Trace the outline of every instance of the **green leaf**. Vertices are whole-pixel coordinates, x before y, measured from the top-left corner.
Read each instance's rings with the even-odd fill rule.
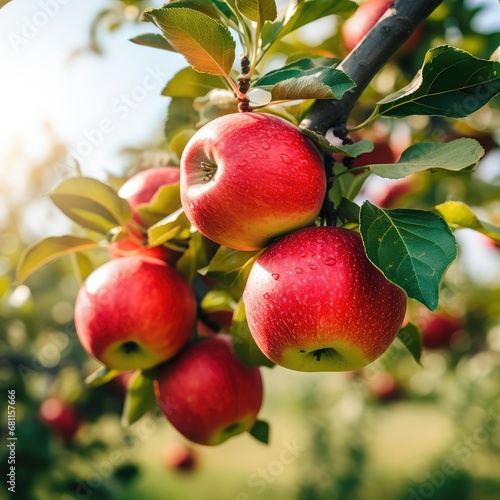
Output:
[[[85,383],[90,387],[95,387],[100,386],[112,380],[123,372],[105,367],[102,367],[87,377],[85,379]]]
[[[174,238],[181,239],[185,239],[189,238],[191,225],[184,212],[182,207],[177,210],[155,224],[148,229],[148,246],[158,246]]]
[[[36,242],[25,249],[21,256],[17,267],[16,280],[17,283],[22,283],[34,272],[42,266],[54,259],[63,255],[91,249],[98,248],[99,244],[92,240],[87,238],[82,238],[70,235],[64,235],[66,236],[48,237]]]
[[[137,212],[146,226],[148,227],[157,223],[177,210],[181,207],[180,192],[180,186],[179,182],[174,184],[162,186],[157,192],[149,203],[140,205],[136,208]]]
[[[194,99],[189,97],[180,97],[178,98],[173,98],[169,105],[167,119],[165,123],[165,135],[168,141],[170,141],[182,131],[196,129],[196,125],[199,120],[199,114],[194,110],[193,105]]]
[[[334,14],[348,16],[356,10],[357,6],[355,3],[349,0],[291,0],[286,13],[284,21],[283,31],[280,37],[309,23],[318,19]]]
[[[354,202],[347,198],[342,198],[340,202],[336,208],[339,216],[342,220],[345,223],[349,222],[353,222],[358,223],[360,214],[360,207]]]
[[[236,5],[239,11],[250,20],[258,23],[261,25],[266,21],[274,21],[277,16],[277,10],[275,0],[236,0]]]
[[[256,420],[255,424],[253,426],[249,432],[254,438],[261,442],[265,444],[269,444],[270,427],[268,422],[260,420]]]
[[[367,170],[357,175],[344,175],[346,171],[346,167],[342,163],[336,162],[334,165],[334,174],[335,176],[332,188],[330,189],[329,194],[331,201],[337,206],[342,203],[342,199],[353,200],[360,191],[365,181],[371,173]]]
[[[448,201],[434,207],[434,209],[439,215],[445,219],[452,229],[468,228],[483,233],[497,242],[500,243],[500,227],[494,225],[484,221],[479,220],[470,207],[465,204],[465,203],[457,201]]]
[[[421,366],[422,344],[421,335],[418,329],[414,324],[409,323],[400,330],[397,337],[407,349],[415,361]]]
[[[269,22],[271,21],[266,21],[263,26],[261,30],[260,36],[261,40],[261,50],[266,51],[270,48],[271,44],[276,41],[280,38],[285,35],[284,31],[282,35],[281,35],[283,27],[283,22],[281,21]]]
[[[294,61],[283,66],[278,69],[270,71],[259,78],[254,84],[254,86],[270,86],[291,77],[300,76],[305,71],[312,70],[316,70],[318,71],[325,68],[329,68],[333,69],[333,64],[338,61],[338,59],[330,58],[324,58],[304,58]],[[331,61],[332,65],[327,63]],[[323,64],[319,64],[320,60]]]
[[[171,44],[160,34],[156,33],[145,33],[129,39],[133,43],[169,51],[175,51]]]
[[[183,7],[195,10],[203,13],[215,19],[227,19],[236,20],[235,15],[223,0],[170,0],[169,2],[163,5],[163,8],[168,7]],[[146,11],[142,16],[148,15]]]
[[[124,427],[128,427],[138,420],[148,411],[155,407],[156,401],[153,384],[154,380],[154,370],[144,370],[146,371],[137,370],[132,376],[128,383],[128,387],[121,421]]]
[[[213,290],[209,290],[203,298],[200,304],[201,308],[206,312],[225,311],[234,310],[237,305],[230,293],[226,290],[222,289],[217,289]]]
[[[394,164],[383,164],[369,165],[370,171],[375,174],[381,177],[395,179],[402,178],[414,173],[426,170],[445,170],[452,171],[471,170],[475,168],[481,158],[484,154],[484,150],[480,144],[475,140],[470,138],[462,138],[446,143],[418,143],[411,146],[403,152],[398,162]]]
[[[226,76],[230,73],[235,57],[235,42],[228,28],[213,18],[201,12],[188,8],[176,7],[174,3],[171,7],[167,6],[160,9],[146,9],[143,15],[147,19],[153,22],[161,29],[164,36],[178,52],[182,54],[196,71],[217,75]]]
[[[244,301],[240,299],[233,315],[231,330],[233,352],[239,360],[245,364],[252,366],[264,366],[273,367],[274,363],[270,360],[261,352],[252,336],[247,322]]]
[[[428,50],[422,68],[411,83],[399,91],[390,95],[378,102],[376,113],[390,117],[401,118],[413,115],[423,115],[446,116],[457,118],[466,117],[483,106],[491,99],[500,92],[500,63],[496,61],[485,60],[477,58],[463,50],[445,45]]]
[[[188,249],[183,254],[176,264],[176,269],[186,278],[189,283],[193,283],[193,282],[198,270],[206,267],[215,254],[216,250],[219,246],[212,241],[202,235],[196,230],[190,237]]]
[[[375,146],[370,140],[362,140],[350,145],[335,146],[328,141],[323,135],[308,129],[301,129],[302,133],[306,135],[315,142],[316,142],[321,149],[330,151],[341,154],[341,155],[351,157],[356,157],[364,153],[371,152]]]
[[[264,76],[259,82],[256,87],[271,91],[273,100],[317,99],[340,99],[347,90],[355,87],[355,83],[342,71],[328,67],[321,67],[306,70],[292,69],[275,72],[271,75]]]
[[[225,82],[218,76],[211,75],[204,73],[200,73],[190,67],[186,67],[175,74],[162,91],[162,95],[175,98],[180,97],[186,97],[193,98],[205,96],[208,92],[214,88],[225,88]]]
[[[77,280],[82,284],[87,278],[96,268],[89,257],[81,252],[76,253],[71,253],[70,258],[72,261],[73,267],[73,271]]]
[[[405,209],[383,210],[366,201],[361,207],[360,220],[360,230],[367,254],[372,263],[382,271],[386,278],[402,288],[410,298],[416,299],[433,311],[437,308],[440,281],[446,270],[457,255],[457,245],[451,229],[441,217],[431,212]]]
[[[212,259],[209,264],[206,271],[206,276],[211,278],[220,284],[226,287],[236,287],[242,293],[251,268],[261,250],[255,251],[240,251],[221,246]]]
[[[122,198],[109,186],[96,179],[85,177],[75,177],[62,181],[50,194],[50,198],[61,211],[71,219],[85,228],[105,234],[115,227],[125,224],[130,218],[131,213],[129,203]]]

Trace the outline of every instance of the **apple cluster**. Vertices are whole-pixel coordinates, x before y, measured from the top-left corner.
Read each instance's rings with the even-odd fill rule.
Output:
[[[406,297],[402,290],[388,281],[366,256],[360,234],[347,229],[314,226],[326,196],[326,178],[321,155],[298,128],[278,117],[262,113],[240,113],[217,118],[200,129],[189,142],[181,158],[181,198],[186,215],[199,232],[220,244],[238,250],[264,250],[258,257],[249,275],[243,295],[249,329],[258,347],[273,362],[287,368],[303,371],[333,371],[357,369],[378,358],[389,346],[399,331],[405,315]]]
[[[257,347],[274,363],[298,371],[341,371],[359,369],[379,357],[391,344],[403,323],[407,297],[368,260],[360,235],[353,230],[315,225],[328,192],[321,152],[293,124],[270,114],[248,112],[222,116],[201,127],[187,143],[179,167],[151,168],[131,177],[117,193],[131,205],[131,219],[126,228],[126,235],[108,247],[112,258],[89,275],[79,291],[75,306],[75,327],[82,345],[94,358],[113,371],[153,370],[156,402],[170,423],[186,438],[199,444],[216,445],[235,435],[254,430],[264,394],[259,366],[246,365],[235,356],[230,335],[200,327],[200,294],[175,266],[183,251],[160,246],[149,248],[146,235],[147,224],[140,211],[166,186],[180,185],[180,202],[189,221],[204,237],[232,250],[259,253],[249,273],[242,297],[249,329]]]

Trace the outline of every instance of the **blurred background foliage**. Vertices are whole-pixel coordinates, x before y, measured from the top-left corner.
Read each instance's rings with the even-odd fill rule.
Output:
[[[196,446],[189,449],[192,465],[182,466],[173,458],[172,445],[185,442],[155,411],[124,431],[120,423],[126,376],[97,388],[88,388],[82,380],[97,368],[78,343],[72,321],[73,303],[83,277],[109,257],[103,250],[82,255],[77,263],[68,257],[54,261],[19,286],[14,282],[15,268],[22,250],[38,236],[69,224],[58,218],[44,196],[60,178],[75,174],[75,165],[68,161],[67,146],[48,122],[44,130],[51,146],[33,159],[14,141],[2,160],[0,194],[0,385],[2,394],[16,390],[16,497],[28,500],[63,498],[244,500],[255,499],[419,499],[494,500],[500,495],[500,249],[482,236],[463,229],[457,233],[461,255],[445,276],[439,312],[452,318],[440,343],[427,343],[420,368],[397,342],[380,360],[358,372],[310,374],[263,368],[266,393],[262,416],[272,424],[271,445],[265,446],[243,435],[213,449]],[[483,219],[500,226],[500,118],[498,98],[463,121],[417,117],[402,122],[383,120],[358,135],[389,146],[394,157],[415,140],[449,140],[463,135],[477,138],[488,152],[474,174],[419,174],[412,176],[408,190],[388,203],[400,207],[430,207],[449,199],[466,201]],[[416,73],[428,48],[446,42],[487,60],[500,44],[499,27],[488,24],[499,10],[488,3],[446,0],[426,22],[418,45],[395,56],[373,81],[350,119],[355,125],[367,118],[375,101],[406,84]],[[128,24],[138,32],[149,31],[137,25],[140,11],[153,2],[100,0],[89,24],[83,27],[86,42],[67,50],[66,61],[106,57],[106,40],[128,36]],[[342,57],[346,53],[334,16],[284,38],[277,46],[269,64],[277,67],[292,56],[302,53]],[[118,146],[119,158],[113,171],[100,172],[116,187],[124,177],[140,169],[176,162],[162,136],[163,120],[157,120],[151,140]],[[361,196],[380,201],[394,183],[370,178]],[[8,450],[3,439],[0,454],[1,477],[6,478]],[[21,159],[26,170],[14,188],[9,181]],[[427,322],[426,313],[412,303],[409,314],[416,321]],[[3,437],[7,422],[6,405],[2,404],[1,424]],[[167,99],[160,100],[158,87],[156,106],[165,110]],[[12,3],[0,11],[0,18],[12,7]]]

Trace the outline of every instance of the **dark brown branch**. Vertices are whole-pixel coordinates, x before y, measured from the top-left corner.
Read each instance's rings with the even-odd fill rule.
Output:
[[[376,74],[417,28],[443,0],[397,0],[393,6],[384,14],[380,20],[338,67],[351,77],[357,86],[350,91],[346,92],[341,100],[317,100],[310,113],[303,121],[300,126],[314,131],[323,135],[331,128],[345,129],[348,118],[355,104],[366,87]]]

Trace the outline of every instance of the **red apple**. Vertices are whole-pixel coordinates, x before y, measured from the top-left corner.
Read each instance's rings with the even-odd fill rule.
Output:
[[[147,228],[138,213],[137,208],[151,202],[155,195],[162,186],[175,184],[179,182],[180,174],[179,167],[158,167],[144,170],[131,177],[123,184],[118,192],[120,196],[128,201],[132,212],[131,218],[132,222],[127,225],[127,230],[132,236],[114,242],[107,248],[112,258],[134,255],[141,255],[158,258],[174,265],[183,253],[162,246],[148,247],[145,232]]]
[[[250,331],[261,351],[276,364],[299,371],[336,371],[355,370],[375,360],[389,347],[399,331],[405,316],[406,296],[402,290],[388,281],[378,269],[367,259],[360,234],[341,228],[317,227],[304,229],[287,236],[265,250],[257,259],[249,275],[243,296]]]
[[[465,324],[463,317],[458,316],[444,311],[432,312],[426,309],[421,309],[416,315],[415,321],[421,332],[422,338],[422,345],[428,349],[437,349],[449,347],[452,337],[458,332],[464,328]]]
[[[212,335],[218,332],[223,331],[228,332],[232,324],[232,320],[234,311],[232,310],[219,310],[207,313],[204,319],[198,321],[198,335],[203,337]]]
[[[144,225],[137,211],[138,206],[150,203],[157,192],[162,186],[178,183],[180,178],[180,170],[176,167],[158,167],[144,170],[132,176],[122,185],[118,192],[119,196],[127,200],[132,210],[132,218],[138,225]]]
[[[163,261],[154,258],[135,256],[113,260],[96,269],[87,279],[79,291],[75,306],[75,326],[80,341],[87,352],[107,366],[119,370],[147,369],[171,357],[181,349],[193,331],[196,315],[196,303],[193,291],[182,275]]]
[[[203,445],[216,445],[233,436],[250,430],[254,424],[262,402],[263,390],[259,368],[244,365],[233,354],[230,335],[218,334],[203,339],[185,349],[179,356],[161,367],[156,383],[156,395],[159,406],[172,425],[189,440]]]
[[[362,4],[350,18],[345,21],[341,28],[342,37],[346,48],[348,52],[352,51],[355,47],[364,37],[378,21],[382,16],[395,2],[395,0],[369,0]],[[403,46],[407,52],[418,43],[422,36],[422,27],[418,27]]]
[[[185,149],[181,159],[181,198],[186,215],[199,232],[218,243],[239,250],[253,250],[263,248],[274,238],[313,223],[319,214],[326,191],[326,179],[321,157],[316,149],[297,127],[277,117],[261,113],[248,112],[222,116],[203,126],[191,139]]]
[[[145,238],[143,241],[144,245],[137,242],[130,238],[124,238],[124,239],[116,241],[108,246],[108,252],[113,259],[128,256],[134,256],[138,255],[156,258],[163,260],[169,264],[174,265],[183,253],[166,248],[162,245],[151,247],[146,246],[147,242]]]
[[[75,435],[81,424],[80,418],[75,410],[71,405],[56,398],[49,398],[42,403],[39,409],[39,416],[41,421],[56,435],[67,441],[71,440]]]
[[[167,468],[175,472],[192,472],[198,467],[198,457],[196,451],[191,447],[183,443],[172,443],[163,450],[163,462]]]

